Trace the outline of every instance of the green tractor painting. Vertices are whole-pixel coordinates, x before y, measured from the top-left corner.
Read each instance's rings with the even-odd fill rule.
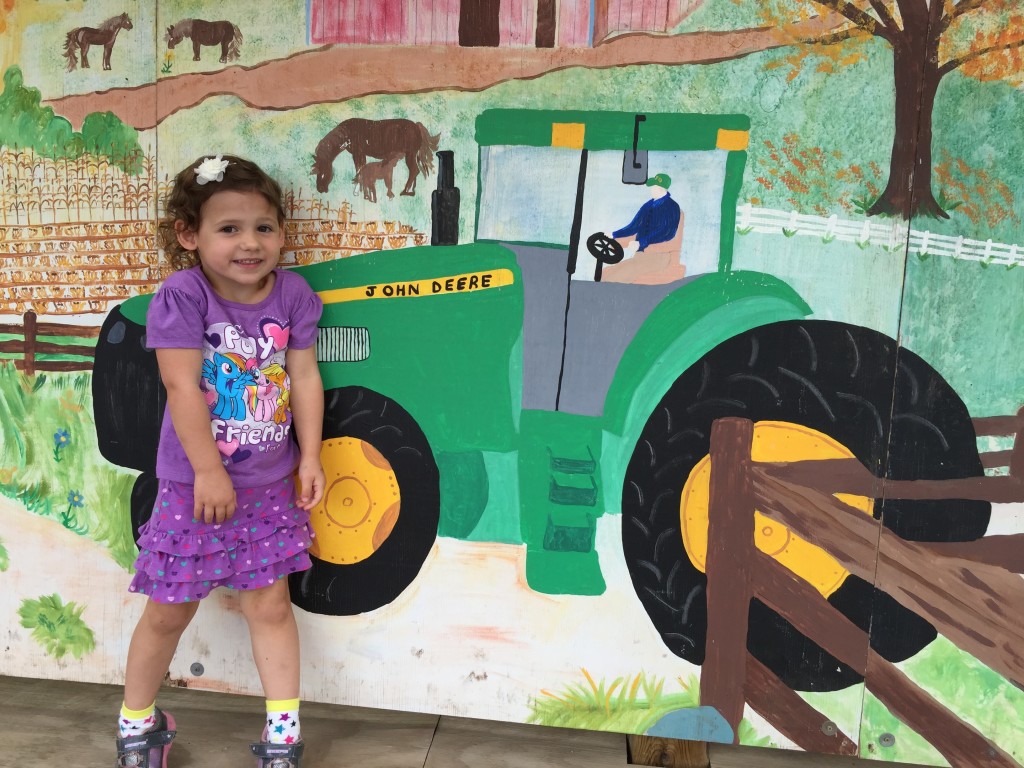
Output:
[[[753,458],[760,461],[855,458],[878,478],[935,480],[983,475],[971,418],[959,396],[928,363],[877,329],[815,318],[813,300],[771,274],[733,269],[737,200],[743,180],[751,124],[743,115],[489,110],[476,119],[477,177],[474,242],[386,251],[298,268],[325,303],[316,349],[327,394],[322,454],[329,487],[315,515],[314,568],[291,578],[293,602],[309,612],[350,616],[385,607],[412,585],[439,537],[522,545],[528,588],[542,593],[585,596],[631,587],[607,582],[595,538],[613,515],[621,520],[621,549],[637,599],[669,650],[696,665],[704,662],[708,598],[706,593],[711,427],[718,419],[740,417],[754,422]],[[146,296],[114,307],[101,330],[93,382],[99,446],[108,461],[140,471],[130,504],[135,528],[147,520],[155,493],[155,448],[164,401],[153,355],[144,348]],[[813,587],[856,626],[869,630],[873,650],[891,662],[906,659],[936,637],[933,627],[820,550],[768,518],[757,517],[756,546]],[[794,690],[834,691],[860,681],[860,675],[807,639],[768,606],[752,601],[748,651]],[[845,501],[908,541],[969,541],[984,536],[991,512],[988,501],[855,498]],[[650,238],[651,211],[668,198],[678,207]]]

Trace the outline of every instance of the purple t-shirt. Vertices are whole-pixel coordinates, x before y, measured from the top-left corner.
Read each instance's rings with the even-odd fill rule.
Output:
[[[289,405],[289,379],[285,369],[286,349],[305,349],[315,344],[322,303],[301,276],[278,269],[271,293],[258,304],[230,302],[218,296],[198,266],[170,275],[158,290],[148,309],[146,335],[148,348],[183,348],[203,350],[203,367],[199,385],[210,408],[212,433],[234,487],[249,487],[273,482],[292,473],[298,464],[298,448],[291,435],[292,417]],[[164,411],[155,470],[159,479],[194,484],[194,471],[173,428],[169,410]]]

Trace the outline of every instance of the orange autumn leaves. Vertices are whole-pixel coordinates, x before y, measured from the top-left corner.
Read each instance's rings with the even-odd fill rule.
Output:
[[[786,78],[791,81],[807,70],[828,75],[865,60],[868,49],[867,44],[887,24],[899,30],[896,34],[930,37],[938,40],[939,53],[938,64],[943,74],[956,68],[966,75],[982,81],[1003,80],[1015,85],[1024,84],[1024,9],[1020,0],[944,0],[942,18],[933,29],[919,21],[909,30],[900,13],[899,4],[890,0],[885,2],[818,0],[759,0],[755,6],[759,25],[777,27],[791,38],[793,48],[775,57],[765,65],[766,69],[787,69]],[[829,16],[837,21],[831,32],[814,39],[798,38],[793,26],[814,16]],[[843,18],[836,10],[842,8],[852,9],[850,18]],[[746,6],[751,0],[732,0],[733,4]],[[876,6],[884,7],[887,19],[883,20]]]
[[[752,204],[769,206],[785,204],[797,211],[825,216],[832,215],[838,207],[850,214],[863,214],[879,195],[886,179],[886,171],[875,160],[865,163],[849,162],[842,152],[804,144],[796,133],[784,135],[780,144],[765,139],[755,155],[752,150],[753,179],[758,189],[748,198]],[[1020,222],[1015,210],[1015,196],[1009,186],[985,169],[975,167],[943,150],[933,169],[933,176],[942,204],[950,211],[964,216],[973,223],[993,227],[1005,221]]]
[[[990,16],[977,25],[969,36],[969,43],[962,43],[958,46],[967,50],[959,56],[964,60],[959,70],[969,76],[982,81],[1003,80],[1015,85],[1024,84],[1024,12],[1016,12]],[[946,44],[943,48],[954,48],[953,44]],[[955,52],[951,50],[945,55],[954,56]]]
[[[941,161],[934,168],[934,179],[946,198],[956,206],[956,211],[963,214],[974,223],[983,223],[990,228],[1006,220],[1019,223],[1019,217],[1014,211],[1015,197],[1009,186],[984,169],[971,167],[961,159],[952,157],[946,150],[941,151]]]
[[[824,150],[820,147],[804,145],[795,132],[784,135],[780,145],[765,139],[754,161],[754,179],[763,192],[750,198],[752,204],[763,204],[763,193],[770,193],[767,200],[784,201],[795,210],[826,216],[833,214],[836,204],[849,213],[862,213],[880,194],[885,178],[883,169],[874,161],[865,164],[847,163],[841,150]]]

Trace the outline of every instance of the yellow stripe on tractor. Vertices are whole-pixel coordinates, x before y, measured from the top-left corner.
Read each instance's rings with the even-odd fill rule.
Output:
[[[551,147],[563,147],[573,149],[582,149],[584,145],[585,130],[586,126],[582,123],[552,123],[552,130]]]
[[[514,275],[511,270],[504,268],[443,276],[418,280],[373,284],[317,292],[325,305],[364,300],[435,296],[447,294],[467,293],[507,286],[514,284]]]
[[[719,129],[717,135],[716,148],[724,150],[737,151],[745,150],[749,144],[749,131],[741,130],[735,130]]]

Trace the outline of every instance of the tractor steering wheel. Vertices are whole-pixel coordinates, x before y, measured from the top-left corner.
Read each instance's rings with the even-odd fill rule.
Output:
[[[597,262],[594,278],[595,282],[601,282],[603,264],[618,264],[624,258],[624,251],[621,245],[614,239],[609,237],[602,232],[596,232],[588,237],[586,243],[587,249]]]

